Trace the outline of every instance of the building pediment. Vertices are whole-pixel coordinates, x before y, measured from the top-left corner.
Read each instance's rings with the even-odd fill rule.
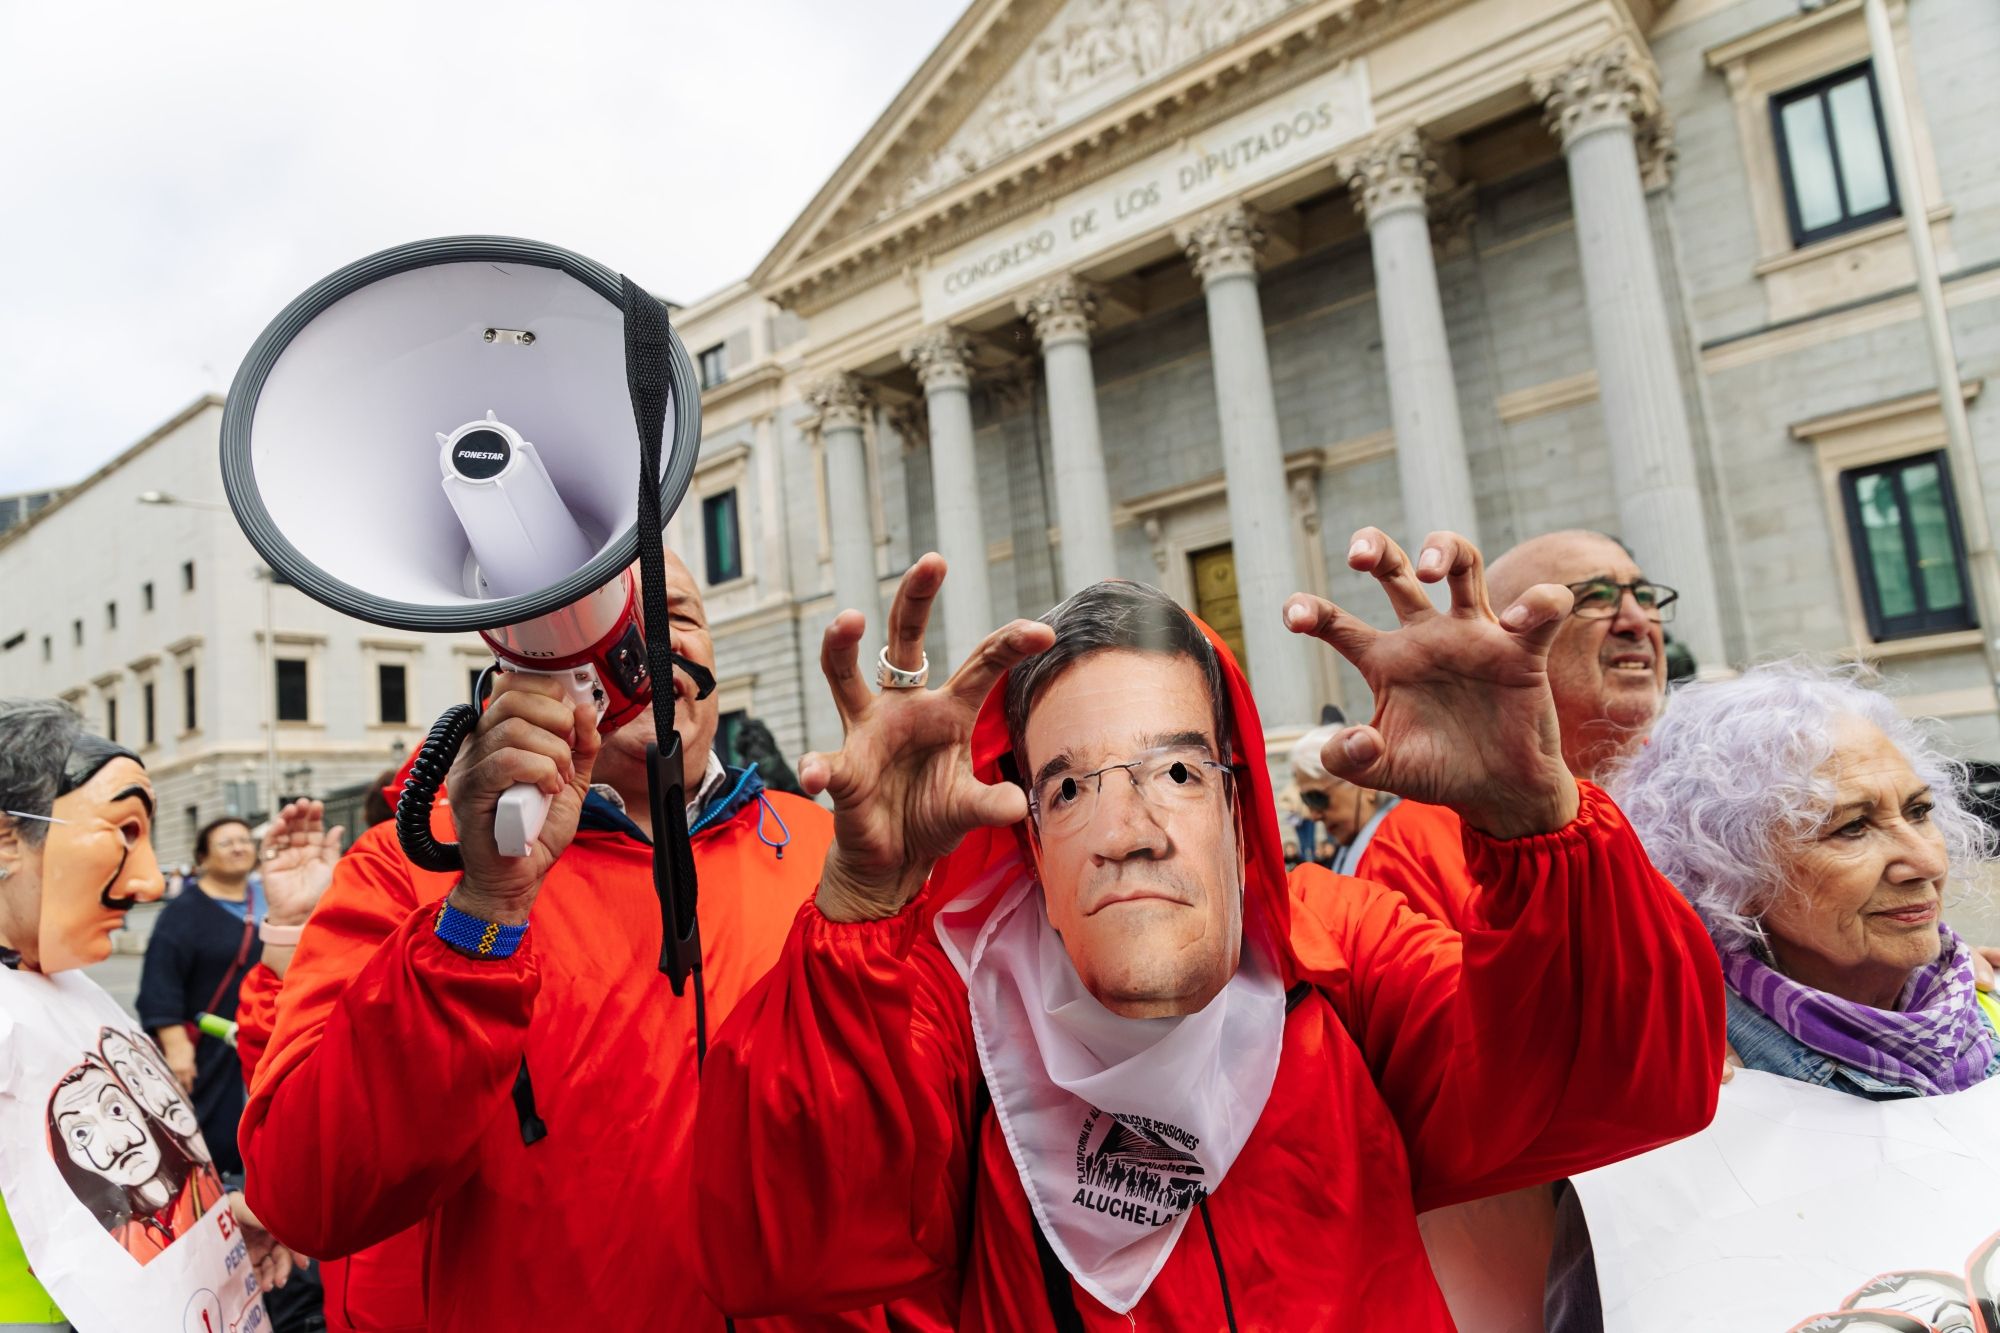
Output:
[[[915,154],[912,165],[883,177],[876,220],[893,215],[1107,107],[1143,85],[1228,45],[1305,4],[1308,0],[1067,0],[939,147]]]
[[[896,268],[920,252],[958,242],[1031,196],[1070,188],[1113,157],[1193,129],[1224,111],[1238,90],[1281,65],[1328,66],[1454,0],[976,0],[761,265],[751,281],[780,304],[808,310],[849,280]]]

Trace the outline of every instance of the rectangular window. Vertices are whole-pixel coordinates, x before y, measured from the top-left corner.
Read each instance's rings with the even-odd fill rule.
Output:
[[[736,489],[703,499],[703,522],[706,558],[707,581],[711,584],[724,583],[742,577],[741,550]]]
[[[52,636],[44,635],[41,640],[42,660],[47,663],[52,661],[53,653],[53,643]]]
[[[1794,245],[1802,246],[1900,214],[1872,66],[1865,62],[1773,97],[1771,102],[1778,153]]]
[[[119,740],[118,713],[118,701],[116,697],[107,696],[105,700],[105,712],[106,722],[105,739],[115,743]]]
[[[302,659],[280,659],[275,660],[277,720],[282,721],[303,722],[309,720],[308,663]]]
[[[385,724],[403,724],[408,722],[407,668],[400,664],[381,663],[377,668],[378,681],[379,721]]]
[[[184,592],[194,591],[195,585],[195,566],[192,560],[184,562],[181,567],[181,581]]]
[[[117,605],[115,601],[106,603],[106,618],[107,628],[113,630],[117,629]]]
[[[196,731],[198,722],[197,705],[197,682],[195,665],[186,665],[182,671],[182,682],[184,731],[190,732]]]
[[[1878,641],[1971,628],[1976,625],[1964,555],[1944,454],[1938,452],[1843,472],[1841,482],[1857,574],[1870,633]]]
[[[142,683],[141,690],[142,705],[143,741],[146,746],[154,746],[157,742],[156,686],[149,680]]]
[[[721,384],[727,378],[727,366],[725,344],[717,344],[702,351],[698,361],[701,386],[705,389]]]
[[[155,610],[155,593],[154,584],[149,581],[142,584],[142,606],[144,611],[149,612]]]
[[[72,631],[73,645],[80,647],[83,643],[83,621],[79,618],[72,621]]]
[[[480,680],[486,669],[482,667],[474,667],[468,669],[468,696],[475,707],[482,705],[487,695],[480,690]]]

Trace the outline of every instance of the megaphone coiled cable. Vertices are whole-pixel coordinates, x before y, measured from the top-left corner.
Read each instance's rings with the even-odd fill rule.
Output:
[[[441,714],[419,749],[398,799],[395,818],[398,839],[407,858],[421,870],[455,874],[464,868],[458,844],[439,840],[431,829],[433,807],[445,778],[462,745],[478,724],[480,713],[475,705],[458,703]],[[479,690],[483,695],[486,677],[482,674]]]

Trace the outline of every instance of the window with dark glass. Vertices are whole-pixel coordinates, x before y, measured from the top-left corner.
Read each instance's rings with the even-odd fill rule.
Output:
[[[740,532],[738,522],[737,494],[734,488],[726,492],[705,498],[703,502],[703,523],[705,543],[707,581],[711,584],[720,584],[742,576]]]
[[[400,664],[378,663],[379,720],[386,724],[402,724],[408,722],[407,668]]]
[[[727,365],[725,344],[717,344],[702,351],[699,355],[699,367],[700,381],[703,388],[713,387],[723,382],[727,376]]]
[[[1771,98],[1775,135],[1793,242],[1802,246],[1900,214],[1892,168],[1871,64],[1862,63]]]
[[[1933,453],[1843,472],[1841,480],[1858,581],[1871,636],[1878,641],[1970,628],[1976,625],[1964,553],[1944,454]]]
[[[118,701],[116,697],[107,697],[105,701],[106,719],[105,739],[115,743],[119,740],[118,713]]]
[[[486,693],[482,693],[480,686],[480,680],[485,671],[484,667],[473,667],[468,670],[468,695],[475,706],[483,703],[486,697]],[[490,684],[487,691],[490,692]]]
[[[143,739],[144,745],[151,746],[157,743],[157,713],[155,684],[149,680],[141,685]]]
[[[196,730],[198,721],[197,706],[197,682],[195,665],[188,665],[182,669],[182,679],[184,730],[191,733]]]
[[[149,581],[142,584],[142,604],[143,610],[150,612],[155,609],[155,591],[154,584]]]
[[[303,722],[309,720],[308,663],[301,659],[277,659],[276,664],[277,717],[279,721]]]
[[[195,586],[195,569],[194,562],[190,560],[183,563],[181,567],[181,580],[184,591],[193,591]]]
[[[44,635],[41,641],[43,663],[51,662],[53,654],[52,647],[53,643],[52,636]]]
[[[116,630],[118,622],[116,601],[106,603],[106,617],[107,629]]]
[[[72,636],[74,645],[81,646],[83,642],[83,622],[81,618],[72,620]]]

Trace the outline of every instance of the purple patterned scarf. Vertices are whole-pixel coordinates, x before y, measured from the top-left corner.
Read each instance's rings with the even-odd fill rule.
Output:
[[[1736,991],[1798,1041],[1816,1051],[1870,1075],[1932,1095],[1962,1091],[1982,1081],[1994,1058],[1993,1038],[1976,999],[1970,949],[1954,931],[1940,923],[1943,948],[1938,959],[1914,972],[1892,1011],[1859,1004],[1798,983],[1749,953],[1725,952],[1722,958],[1726,979]]]

